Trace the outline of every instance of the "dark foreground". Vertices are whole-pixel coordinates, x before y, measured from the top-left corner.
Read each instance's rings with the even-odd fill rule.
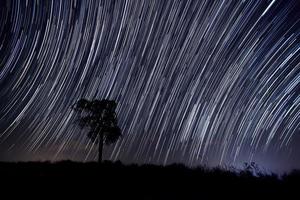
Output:
[[[11,195],[19,195],[25,197],[37,196],[41,199],[53,198],[58,199],[62,197],[85,199],[92,199],[88,197],[93,196],[93,199],[216,199],[255,199],[269,198],[298,199],[300,194],[300,174],[298,170],[279,178],[275,175],[261,175],[258,177],[253,176],[249,171],[235,172],[218,169],[211,169],[199,168],[191,169],[181,165],[171,165],[166,167],[151,165],[124,165],[119,162],[114,163],[110,162],[105,162],[100,165],[96,163],[80,163],[65,161],[64,162],[52,163],[45,162],[43,163],[36,162],[20,163],[0,163],[1,185],[1,190],[2,194],[7,193]]]

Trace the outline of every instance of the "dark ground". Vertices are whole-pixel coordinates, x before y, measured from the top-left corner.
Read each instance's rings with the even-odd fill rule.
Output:
[[[96,163],[81,163],[66,161],[54,163],[46,162],[6,163],[0,163],[1,191],[3,195],[9,194],[11,197],[15,195],[20,196],[25,198],[34,196],[40,199],[60,199],[63,197],[69,197],[66,199],[92,199],[88,197],[93,196],[93,199],[217,199],[289,199],[300,199],[300,171],[295,171],[278,178],[276,174],[253,176],[251,172],[246,170],[239,172],[228,171],[220,169],[214,169],[196,168],[192,169],[177,164],[164,167],[152,165],[124,165],[120,162],[105,162],[100,165]]]

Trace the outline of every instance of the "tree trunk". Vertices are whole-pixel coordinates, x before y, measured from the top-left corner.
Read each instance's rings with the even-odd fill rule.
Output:
[[[102,163],[102,159],[103,145],[103,134],[101,133],[99,133],[98,137],[99,140],[98,149],[99,147],[98,152],[98,163]]]

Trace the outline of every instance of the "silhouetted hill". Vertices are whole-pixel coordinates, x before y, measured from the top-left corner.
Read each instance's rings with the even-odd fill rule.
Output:
[[[2,187],[2,191],[9,190],[18,191],[22,190],[27,192],[27,194],[35,194],[40,193],[49,195],[58,192],[73,196],[80,195],[96,195],[97,199],[210,199],[216,197],[235,199],[263,198],[280,197],[286,198],[298,193],[300,180],[300,174],[298,170],[278,178],[275,174],[267,175],[259,174],[259,176],[253,176],[251,172],[246,170],[245,171],[237,172],[215,168],[213,169],[208,169],[200,167],[192,169],[180,164],[175,164],[167,166],[147,165],[124,165],[120,162],[109,162],[107,161],[100,165],[97,163],[83,163],[67,161],[57,162],[58,163],[42,162],[0,163],[0,171]]]

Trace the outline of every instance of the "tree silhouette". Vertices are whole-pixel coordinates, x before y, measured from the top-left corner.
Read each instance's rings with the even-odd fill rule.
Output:
[[[73,109],[80,114],[79,118],[77,122],[81,128],[88,128],[89,130],[87,136],[94,142],[98,143],[98,162],[101,163],[102,161],[103,143],[108,145],[113,143],[117,141],[121,135],[121,130],[117,124],[117,117],[115,111],[117,104],[115,101],[107,100],[106,99],[100,100],[92,100],[90,101],[86,99],[81,99],[73,105]]]

